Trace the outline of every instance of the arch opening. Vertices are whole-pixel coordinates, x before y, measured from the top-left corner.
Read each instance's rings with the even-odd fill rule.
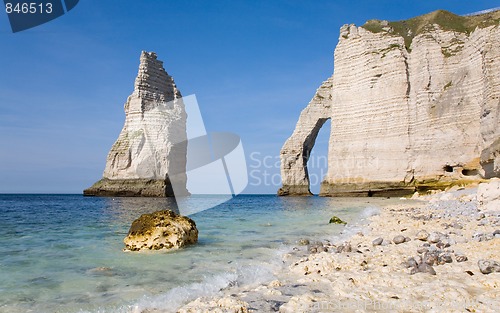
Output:
[[[330,118],[326,118],[322,119],[319,119],[308,137],[304,143],[304,147],[303,161],[305,174],[309,183],[309,191],[313,194],[319,194],[320,190],[320,185],[327,173],[328,167],[328,151],[331,126],[330,128],[331,123]]]

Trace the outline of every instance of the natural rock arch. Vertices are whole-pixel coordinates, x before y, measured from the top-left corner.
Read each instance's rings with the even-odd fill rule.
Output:
[[[319,132],[322,127],[330,118],[332,77],[322,84],[309,104],[301,113],[295,129],[291,137],[285,143],[280,153],[281,166],[282,187],[278,190],[278,195],[313,195],[310,191],[310,184],[307,163]]]
[[[326,119],[331,118],[330,139],[328,149],[328,171],[321,184],[320,196],[401,196],[432,189],[444,189],[454,185],[465,185],[500,175],[500,102],[500,80],[496,74],[500,65],[500,38],[499,11],[468,17],[456,16],[448,12],[438,11],[403,22],[371,21],[361,27],[345,24],[340,30],[339,41],[334,53],[334,75],[320,87],[311,101],[301,114],[295,130],[283,147],[281,153],[281,170],[283,187],[278,191],[280,195],[310,195],[307,161],[319,129]],[[454,20],[452,24],[442,22]]]

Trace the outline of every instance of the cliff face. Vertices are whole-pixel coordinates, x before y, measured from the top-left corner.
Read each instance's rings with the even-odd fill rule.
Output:
[[[177,185],[185,186],[186,182],[185,172],[187,147],[186,140],[186,115],[180,92],[177,88],[172,77],[163,69],[163,62],[158,60],[155,53],[142,52],[140,59],[140,65],[133,92],[128,98],[124,106],[126,117],[124,127],[109,153],[106,162],[103,178],[88,189],[84,190],[84,195],[121,196],[151,196],[156,197],[173,196],[169,174],[175,173]]]
[[[301,115],[294,132],[284,145],[281,152],[283,186],[278,194],[309,194],[306,163],[320,126],[330,117],[331,123],[328,162],[328,173],[321,186],[321,195],[379,195],[407,193],[417,190],[442,187],[480,180],[484,177],[498,176],[500,164],[497,140],[500,136],[500,11],[478,16],[460,17],[444,11],[438,11],[403,22],[370,21],[362,27],[347,24],[341,28],[339,40],[335,53],[333,76],[324,83]]]

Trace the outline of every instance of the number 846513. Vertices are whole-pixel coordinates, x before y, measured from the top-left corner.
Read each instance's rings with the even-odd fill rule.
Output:
[[[7,15],[8,14],[14,13],[21,14],[44,14],[44,13],[48,14],[52,13],[52,3],[48,2],[50,3],[16,3],[15,5],[11,3],[6,3],[6,7],[5,5]]]

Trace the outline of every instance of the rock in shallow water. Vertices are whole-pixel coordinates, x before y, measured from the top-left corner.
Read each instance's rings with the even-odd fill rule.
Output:
[[[298,242],[298,244],[302,246],[307,245],[311,244],[309,243],[311,242],[307,239],[300,239]]]
[[[342,220],[338,217],[336,216],[332,216],[330,220],[329,219],[329,223],[338,224],[342,224],[344,225],[348,223]]]
[[[144,214],[134,221],[131,226],[127,236],[124,240],[126,251],[157,250],[164,250],[177,249],[186,245],[196,243],[198,239],[198,231],[195,222],[189,218],[177,214],[170,210],[164,210],[155,212],[148,214]]]

